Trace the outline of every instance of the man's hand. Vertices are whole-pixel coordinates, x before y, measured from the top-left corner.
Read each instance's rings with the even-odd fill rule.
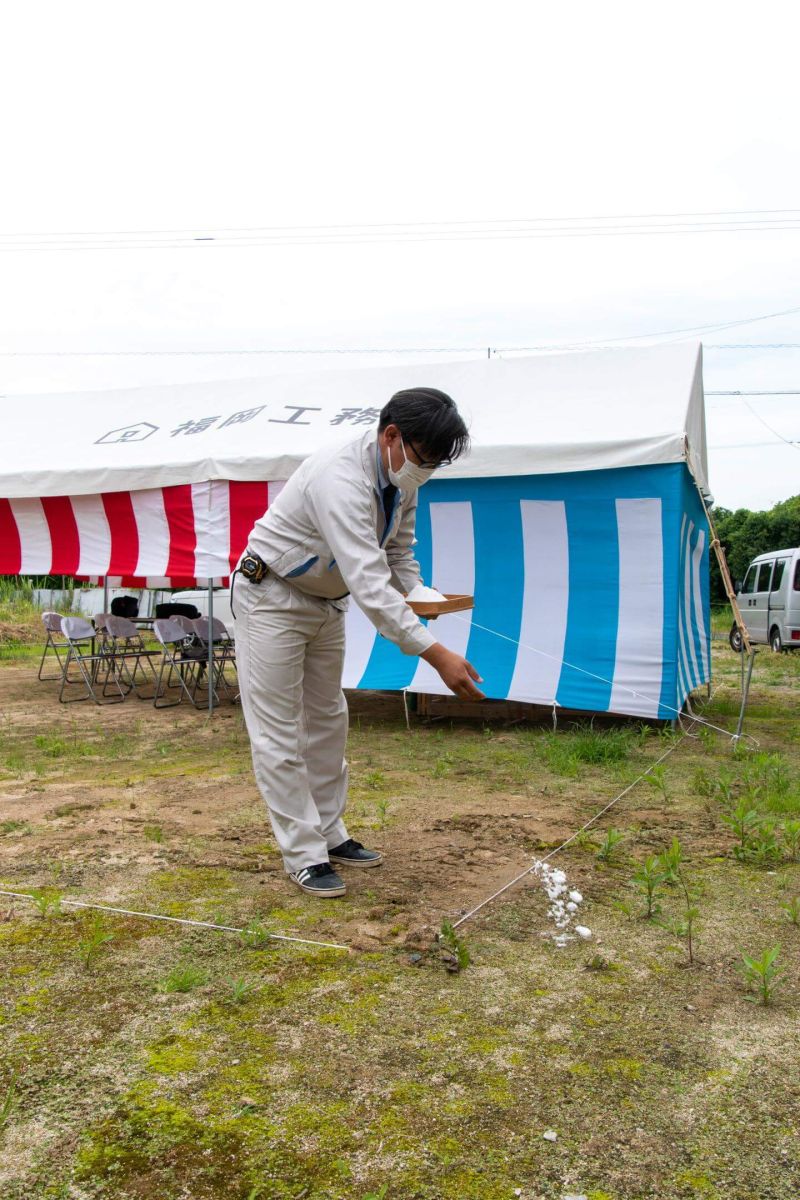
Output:
[[[448,649],[440,643],[436,643],[420,656],[435,669],[447,687],[456,695],[463,699],[478,700],[486,697],[475,685],[473,681],[482,682],[481,678],[473,666],[462,656]]]

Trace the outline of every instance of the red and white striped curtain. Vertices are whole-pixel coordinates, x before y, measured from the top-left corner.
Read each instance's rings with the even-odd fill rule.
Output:
[[[280,490],[283,483],[210,481],[162,488],[71,497],[0,499],[0,574],[120,577],[124,586],[192,586],[199,581],[227,577],[245,547],[251,528]]]

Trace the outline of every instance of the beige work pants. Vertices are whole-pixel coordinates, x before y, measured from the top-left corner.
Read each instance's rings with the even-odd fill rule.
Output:
[[[345,613],[326,600],[307,595],[270,573],[261,584],[253,584],[237,573],[232,590],[237,668],[242,706],[250,740],[256,782],[265,801],[286,870],[294,872],[303,867],[328,861],[328,851],[349,838],[342,817],[347,798],[348,770],[344,755],[348,726],[348,711],[341,685],[344,656]]]

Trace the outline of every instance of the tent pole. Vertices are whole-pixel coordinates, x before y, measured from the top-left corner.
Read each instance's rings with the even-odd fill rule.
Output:
[[[719,539],[711,513],[702,490],[697,480],[692,462],[689,460],[688,464],[708,523],[711,536],[710,548],[714,551],[728,600],[734,617],[734,621],[740,633],[745,651],[749,656],[752,652],[749,634],[741,614],[726,558],[724,549]]]
[[[208,647],[208,664],[207,668],[208,672],[208,715],[211,716],[213,711],[213,648],[214,644],[213,633],[213,578],[209,577],[208,582],[208,616],[209,626]]]
[[[743,674],[742,700],[734,743],[741,737],[747,703],[749,698],[750,686],[756,651],[754,646],[752,647],[748,656],[746,679]],[[742,666],[744,672],[744,651],[742,654]]]
[[[108,613],[108,580],[107,576],[104,576],[103,593],[103,613]]]

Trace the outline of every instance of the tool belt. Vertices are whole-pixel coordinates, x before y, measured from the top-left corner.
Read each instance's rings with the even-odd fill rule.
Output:
[[[241,561],[239,568],[240,573],[252,583],[261,583],[269,571],[267,564],[256,554],[247,550]]]
[[[248,549],[240,562],[238,569],[239,573],[252,583],[260,584],[270,572],[270,568],[259,556]],[[340,597],[329,598],[329,602],[336,602],[344,599],[351,594],[345,591]],[[284,579],[285,584],[294,582]],[[279,579],[284,577],[275,576]]]

